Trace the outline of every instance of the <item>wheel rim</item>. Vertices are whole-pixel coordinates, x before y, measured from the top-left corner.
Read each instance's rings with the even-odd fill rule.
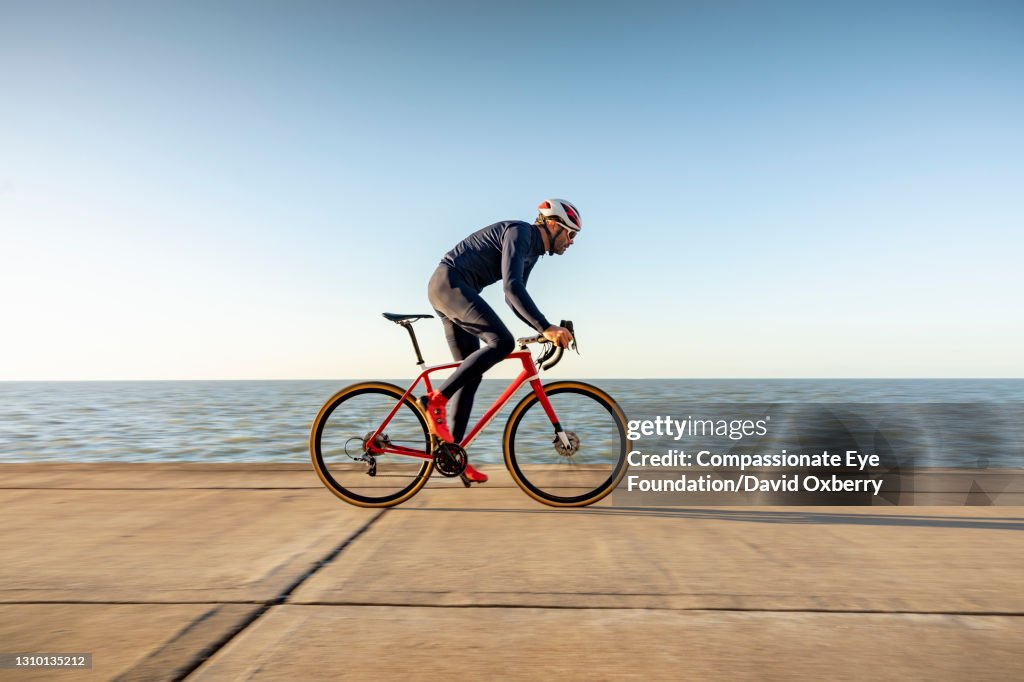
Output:
[[[583,385],[544,388],[565,432],[579,438],[579,448],[568,455],[553,442],[555,434],[550,421],[538,399],[532,395],[514,412],[506,436],[507,463],[512,474],[527,493],[542,502],[559,506],[579,506],[597,501],[611,491],[624,473],[629,443],[625,433],[623,417],[611,400],[591,387]]]
[[[390,453],[368,454],[364,444],[400,400],[402,393],[383,386],[360,386],[334,397],[322,411],[314,425],[312,437],[314,463],[322,479],[334,492],[347,501],[365,506],[380,506],[399,503],[422,487],[430,473],[430,460]],[[378,446],[386,443],[425,452],[429,451],[429,436],[425,422],[417,409],[406,400],[377,439]]]

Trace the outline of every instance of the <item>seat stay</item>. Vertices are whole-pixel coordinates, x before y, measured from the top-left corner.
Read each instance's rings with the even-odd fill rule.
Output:
[[[418,403],[412,396],[414,389],[423,381],[427,393],[432,391],[429,379],[429,373],[449,368],[456,368],[461,363],[456,362],[425,368],[416,378],[369,439],[371,454],[378,454],[386,450],[379,449],[372,445],[385,430],[392,419],[404,402],[408,399],[418,408]],[[393,454],[407,454],[411,456],[421,456],[425,454],[429,457],[429,453],[411,449],[392,446]],[[397,450],[408,450],[408,452],[401,452]]]

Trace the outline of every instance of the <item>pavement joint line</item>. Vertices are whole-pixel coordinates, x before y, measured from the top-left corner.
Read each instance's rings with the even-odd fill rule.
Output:
[[[182,670],[179,676],[175,677],[175,682],[185,680],[208,660],[229,644],[238,636],[257,621],[274,606],[283,604],[296,589],[334,559],[346,548],[354,542],[389,510],[383,509],[364,524],[321,559],[315,562],[305,573],[301,575],[287,587],[275,598],[265,603],[205,651],[201,652],[187,665]]]
[[[546,605],[508,604],[461,604],[441,605],[437,604],[350,602],[311,602],[289,602],[287,606],[334,606],[359,607],[424,608],[453,609],[518,609],[551,610],[650,611],[711,612],[760,613],[798,613],[866,615],[918,615],[996,617],[1024,617],[1024,612],[982,611],[969,611],[913,610],[895,611],[872,609],[783,608],[702,607],[649,607]]]
[[[171,600],[167,601],[137,600],[0,600],[0,607],[14,605],[151,605],[155,606],[168,605],[172,606],[177,605],[275,605],[275,600]]]
[[[407,602],[310,601],[294,602],[281,602],[276,599],[267,601],[185,601],[163,602],[141,601],[28,601],[0,602],[0,607],[14,605],[125,605],[173,606],[182,605],[258,605],[263,607],[246,623],[242,624],[235,633],[209,654],[211,656],[238,634],[274,606],[327,606],[369,608],[476,609],[500,610],[509,609],[604,611],[652,611],[752,613],[882,615],[966,616],[981,617],[1024,617],[1024,611],[910,610],[856,609],[800,608],[758,608],[697,606],[693,607],[572,605],[536,604],[500,604],[490,603],[468,604],[430,604]]]
[[[193,659],[208,656],[218,644],[218,633],[223,634],[227,619],[233,627],[252,614],[258,607],[254,605],[248,605],[248,610],[241,614],[233,608],[238,605],[223,605],[215,605],[196,618],[131,668],[114,678],[115,682],[143,682],[151,680],[180,679],[183,670],[192,665]]]

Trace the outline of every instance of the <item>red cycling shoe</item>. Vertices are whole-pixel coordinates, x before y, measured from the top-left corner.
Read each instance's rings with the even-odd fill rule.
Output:
[[[477,470],[469,464],[467,463],[466,468],[462,475],[463,482],[467,485],[470,483],[487,483],[489,476]]]
[[[450,443],[454,443],[454,440],[449,431],[447,426],[446,407],[448,399],[442,395],[439,391],[435,391],[420,399],[420,403],[426,413],[428,423],[428,427],[431,433],[441,440]]]

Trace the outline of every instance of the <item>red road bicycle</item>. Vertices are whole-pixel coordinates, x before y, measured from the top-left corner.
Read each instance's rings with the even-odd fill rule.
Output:
[[[311,425],[310,448],[313,465],[322,482],[342,500],[363,507],[397,506],[417,493],[427,482],[434,470],[446,477],[462,477],[465,484],[466,450],[524,383],[532,390],[511,411],[503,436],[504,461],[515,483],[536,501],[556,507],[580,507],[596,502],[610,493],[624,476],[631,444],[627,437],[626,418],[616,402],[598,387],[576,381],[561,381],[542,385],[538,377],[541,370],[549,370],[562,359],[564,349],[555,347],[540,336],[517,339],[517,349],[504,359],[522,362],[522,370],[458,445],[442,442],[430,434],[426,417],[413,391],[432,392],[430,374],[456,368],[459,362],[426,367],[412,325],[416,320],[434,315],[401,315],[385,313],[383,317],[404,327],[410,336],[421,372],[407,389],[385,382],[362,382],[346,387],[327,400]],[[527,347],[533,343],[543,344],[536,363]],[[572,331],[571,321],[561,324]]]

